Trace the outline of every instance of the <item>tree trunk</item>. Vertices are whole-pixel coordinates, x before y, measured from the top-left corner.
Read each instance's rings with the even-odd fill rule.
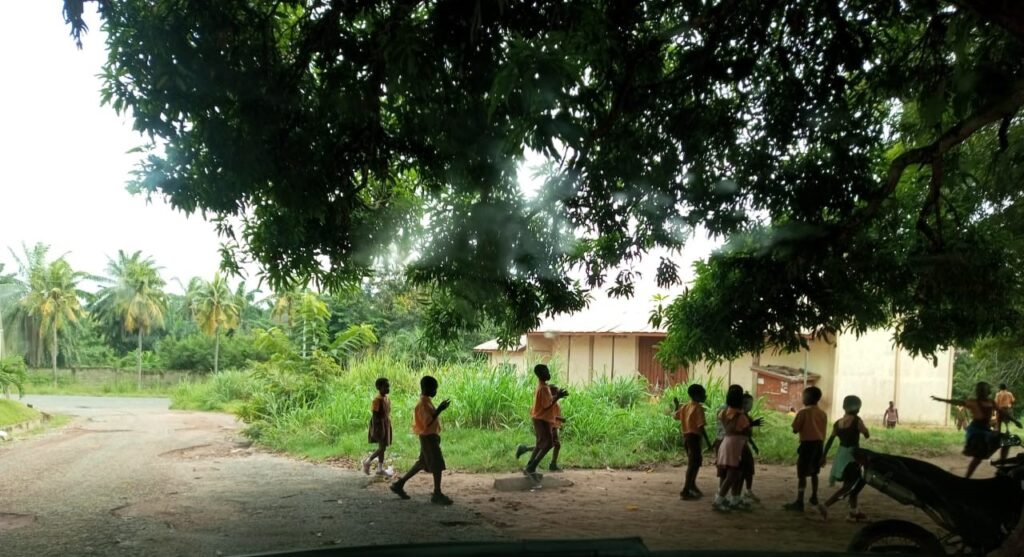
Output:
[[[141,326],[138,330],[137,359],[137,368],[138,384],[138,388],[141,392],[143,386],[142,381],[142,343],[143,339]]]
[[[218,373],[219,367],[219,332],[220,328],[219,323],[215,330],[215,342],[214,365],[214,374]]]
[[[58,332],[55,326],[53,330],[52,341],[52,345],[51,356],[53,377],[54,387],[58,386],[57,368]]]

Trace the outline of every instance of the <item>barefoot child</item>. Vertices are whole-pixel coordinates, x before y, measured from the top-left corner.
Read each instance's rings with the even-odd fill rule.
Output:
[[[551,459],[549,467],[549,471],[554,472],[561,472],[562,470],[557,464],[561,446],[559,432],[567,418],[562,417],[560,405],[556,399],[554,407],[555,409],[555,422],[552,426],[552,444]],[[535,446],[528,446],[523,444],[519,444],[516,451],[516,458],[518,459],[525,453],[534,451]],[[555,385],[548,384],[553,398],[562,390]]]
[[[392,484],[390,489],[402,499],[411,498],[404,490],[405,483],[420,471],[430,472],[433,476],[434,490],[431,499],[431,503],[443,505],[452,505],[452,500],[441,492],[442,471],[447,469],[441,449],[440,426],[439,416],[450,406],[450,401],[446,399],[435,408],[431,400],[437,394],[438,382],[434,377],[428,375],[421,378],[421,397],[414,410],[414,418],[413,431],[420,437],[420,452],[418,460],[404,476]]]
[[[991,397],[991,385],[985,382],[978,382],[975,388],[975,398],[962,400],[958,399],[944,399],[932,395],[933,400],[950,404],[963,406],[971,415],[972,421],[966,426],[965,446],[963,450],[963,455],[973,458],[968,466],[965,477],[970,478],[982,460],[990,457],[998,447],[999,441],[999,434],[991,429],[991,416],[995,408],[995,404]]]
[[[725,435],[719,448],[716,463],[720,470],[725,472],[725,477],[713,502],[712,508],[719,512],[729,512],[733,510],[749,510],[751,505],[739,497],[742,486],[742,474],[740,466],[743,450],[748,438],[747,433],[751,426],[751,422],[744,412],[743,407],[742,391],[729,391],[726,399],[727,409],[723,412],[722,419],[725,426]]]
[[[810,478],[811,492],[809,503],[813,506],[817,506],[818,476],[820,470],[824,441],[827,429],[827,414],[817,406],[822,396],[822,391],[818,387],[812,386],[804,389],[802,396],[805,407],[798,412],[792,423],[792,432],[799,435],[798,460],[797,466],[798,480],[798,495],[796,501],[783,505],[785,510],[802,512],[804,508],[804,496],[808,478]]]
[[[691,401],[685,405],[680,406],[678,399],[673,399],[675,410],[674,418],[679,421],[687,457],[687,466],[684,479],[684,484],[679,496],[685,500],[692,500],[702,497],[703,493],[696,485],[696,479],[702,462],[701,449],[701,440],[705,442],[710,451],[712,445],[705,429],[706,422],[703,404],[706,400],[706,391],[700,384],[691,384],[686,391]]]
[[[870,434],[862,419],[858,415],[863,403],[859,397],[851,395],[844,398],[843,405],[845,415],[834,423],[832,432],[825,446],[820,465],[824,466],[829,451],[834,441],[839,439],[839,446],[829,476],[829,485],[833,486],[837,482],[842,482],[843,486],[823,504],[817,507],[823,518],[827,520],[828,513],[827,509],[845,496],[849,495],[849,512],[847,520],[853,522],[865,520],[867,516],[858,509],[858,496],[864,485],[860,480],[861,468],[854,458],[854,450],[859,447],[859,441],[861,434],[866,439],[870,438]]]
[[[374,384],[379,393],[373,400],[371,406],[371,417],[369,425],[368,438],[369,443],[378,445],[378,449],[362,462],[364,474],[369,475],[371,465],[374,459],[378,459],[378,475],[386,475],[384,466],[386,448],[392,443],[391,406],[389,398],[390,386],[387,378],[378,378]]]
[[[533,406],[531,410],[531,417],[535,434],[535,443],[530,460],[523,472],[535,480],[537,479],[536,470],[540,462],[553,447],[553,428],[556,423],[557,410],[556,406],[559,399],[568,396],[568,392],[561,388],[554,395],[547,382],[551,379],[549,368],[543,364],[539,364],[534,367],[534,372],[538,380],[538,385],[535,391],[535,397]]]

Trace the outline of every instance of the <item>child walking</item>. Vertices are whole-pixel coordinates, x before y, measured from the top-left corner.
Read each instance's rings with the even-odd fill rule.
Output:
[[[553,393],[547,382],[551,379],[550,371],[546,365],[539,364],[534,367],[534,372],[538,380],[538,385],[535,391],[534,405],[531,409],[531,417],[535,434],[535,444],[530,459],[523,473],[538,481],[536,470],[539,464],[553,447],[554,426],[557,422],[557,414],[556,403],[562,398],[568,396],[568,392],[560,388],[557,393]]]
[[[747,434],[752,424],[743,409],[743,402],[742,391],[734,391],[730,390],[726,398],[727,409],[722,413],[722,418],[725,428],[725,435],[719,448],[716,463],[720,471],[725,473],[725,477],[713,502],[712,508],[719,512],[729,512],[733,510],[751,510],[751,504],[739,497],[742,486],[742,474],[740,465],[743,451],[748,439]]]
[[[884,413],[884,418],[883,416],[885,427],[888,429],[894,429],[899,421],[898,411],[895,407],[893,401],[890,401],[888,407]]]
[[[824,466],[829,451],[834,441],[839,439],[839,446],[829,476],[829,485],[832,486],[841,481],[843,486],[817,509],[826,521],[828,517],[828,508],[849,494],[849,510],[847,521],[854,522],[865,520],[867,516],[858,509],[858,496],[864,485],[860,480],[861,468],[854,458],[854,450],[859,447],[859,441],[861,434],[866,439],[870,439],[870,432],[858,414],[863,404],[859,397],[851,395],[844,398],[843,405],[845,415],[834,423],[832,432],[825,446],[820,465]]]
[[[371,415],[368,434],[368,443],[377,444],[378,448],[362,462],[364,474],[369,475],[371,465],[374,459],[378,459],[378,475],[386,475],[384,466],[386,449],[392,442],[391,405],[388,395],[390,391],[389,379],[381,377],[377,379],[375,384],[378,394],[371,403]]]
[[[803,390],[802,397],[805,407],[798,412],[792,423],[792,431],[799,436],[797,472],[798,476],[798,492],[796,500],[783,506],[785,510],[804,512],[804,498],[808,477],[811,484],[811,494],[809,502],[812,506],[817,506],[818,476],[820,470],[824,443],[827,427],[827,414],[817,406],[822,396],[822,391],[818,387],[812,386]]]
[[[674,418],[679,421],[685,449],[687,456],[687,466],[680,496],[683,500],[690,500],[697,499],[703,496],[702,492],[696,485],[696,479],[702,462],[701,441],[705,442],[710,451],[712,445],[706,431],[705,411],[702,404],[706,401],[706,392],[703,386],[696,384],[692,384],[686,389],[690,400],[686,405],[680,405],[678,399],[673,399],[675,410]]]
[[[402,499],[410,499],[404,488],[406,482],[421,471],[430,472],[433,476],[434,490],[431,499],[431,503],[443,505],[452,505],[452,500],[441,491],[442,472],[446,467],[442,452],[440,435],[441,427],[439,416],[450,406],[450,400],[444,400],[435,408],[431,399],[437,394],[438,382],[434,377],[428,375],[421,378],[421,397],[414,410],[413,431],[419,436],[420,444],[419,458],[410,470],[401,478],[392,484],[390,489]]]

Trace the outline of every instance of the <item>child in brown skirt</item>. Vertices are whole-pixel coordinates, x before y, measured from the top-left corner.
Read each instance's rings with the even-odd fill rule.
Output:
[[[404,490],[405,484],[420,471],[426,471],[432,474],[434,490],[430,500],[433,504],[452,505],[452,500],[441,491],[442,473],[447,467],[442,453],[440,435],[441,427],[439,416],[450,406],[450,401],[446,399],[435,408],[432,401],[438,391],[438,381],[430,375],[421,378],[421,397],[414,410],[413,432],[420,438],[420,451],[418,460],[404,476],[392,484],[390,489],[403,500],[411,498]]]
[[[374,384],[379,393],[373,400],[371,406],[371,416],[368,433],[368,443],[377,444],[378,448],[361,463],[365,474],[369,475],[373,460],[378,459],[378,475],[386,475],[384,465],[386,448],[392,443],[391,405],[388,396],[390,389],[389,379],[385,378],[378,378]]]
[[[716,463],[721,473],[724,472],[725,477],[711,507],[718,512],[729,512],[733,510],[750,510],[751,505],[740,497],[743,482],[741,466],[742,454],[748,439],[747,434],[752,424],[743,409],[743,391],[730,391],[726,398],[727,409],[722,412],[721,418],[725,428],[725,435],[719,448]]]

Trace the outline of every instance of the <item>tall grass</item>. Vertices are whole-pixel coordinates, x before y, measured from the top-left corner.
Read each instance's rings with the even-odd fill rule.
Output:
[[[367,438],[370,402],[375,395],[374,382],[379,377],[388,377],[392,386],[392,418],[395,434],[389,456],[400,468],[410,465],[417,456],[418,443],[411,431],[412,411],[418,399],[421,372],[386,354],[374,354],[325,375],[321,371],[309,376],[232,371],[220,373],[201,383],[182,383],[172,394],[172,407],[245,412],[246,405],[259,407],[260,412],[250,415],[248,434],[269,447],[314,458],[345,457],[359,459],[371,450]],[[600,379],[585,387],[570,388],[571,395],[560,403],[566,422],[562,432],[564,464],[581,467],[634,467],[664,462],[679,463],[683,460],[678,423],[672,417],[672,398],[685,402],[687,384],[673,386],[658,396],[652,396],[642,378]],[[507,471],[522,465],[511,456],[516,445],[533,441],[529,413],[536,382],[531,376],[478,364],[440,366],[430,371],[440,382],[437,400],[451,399],[453,403],[442,419],[446,460],[453,469],[485,471]],[[945,454],[962,439],[956,432],[937,430],[923,432],[903,429],[891,431],[878,430],[867,445],[877,450],[907,454]],[[762,463],[795,463],[797,440],[790,430],[790,418],[774,411],[762,411],[757,403],[753,414],[766,417],[765,425],[754,433]],[[693,378],[706,386],[709,435],[714,436],[714,410],[724,402],[725,386],[722,380],[709,381]],[[310,383],[312,375],[324,378],[321,383]],[[556,383],[559,369],[554,369]]]

